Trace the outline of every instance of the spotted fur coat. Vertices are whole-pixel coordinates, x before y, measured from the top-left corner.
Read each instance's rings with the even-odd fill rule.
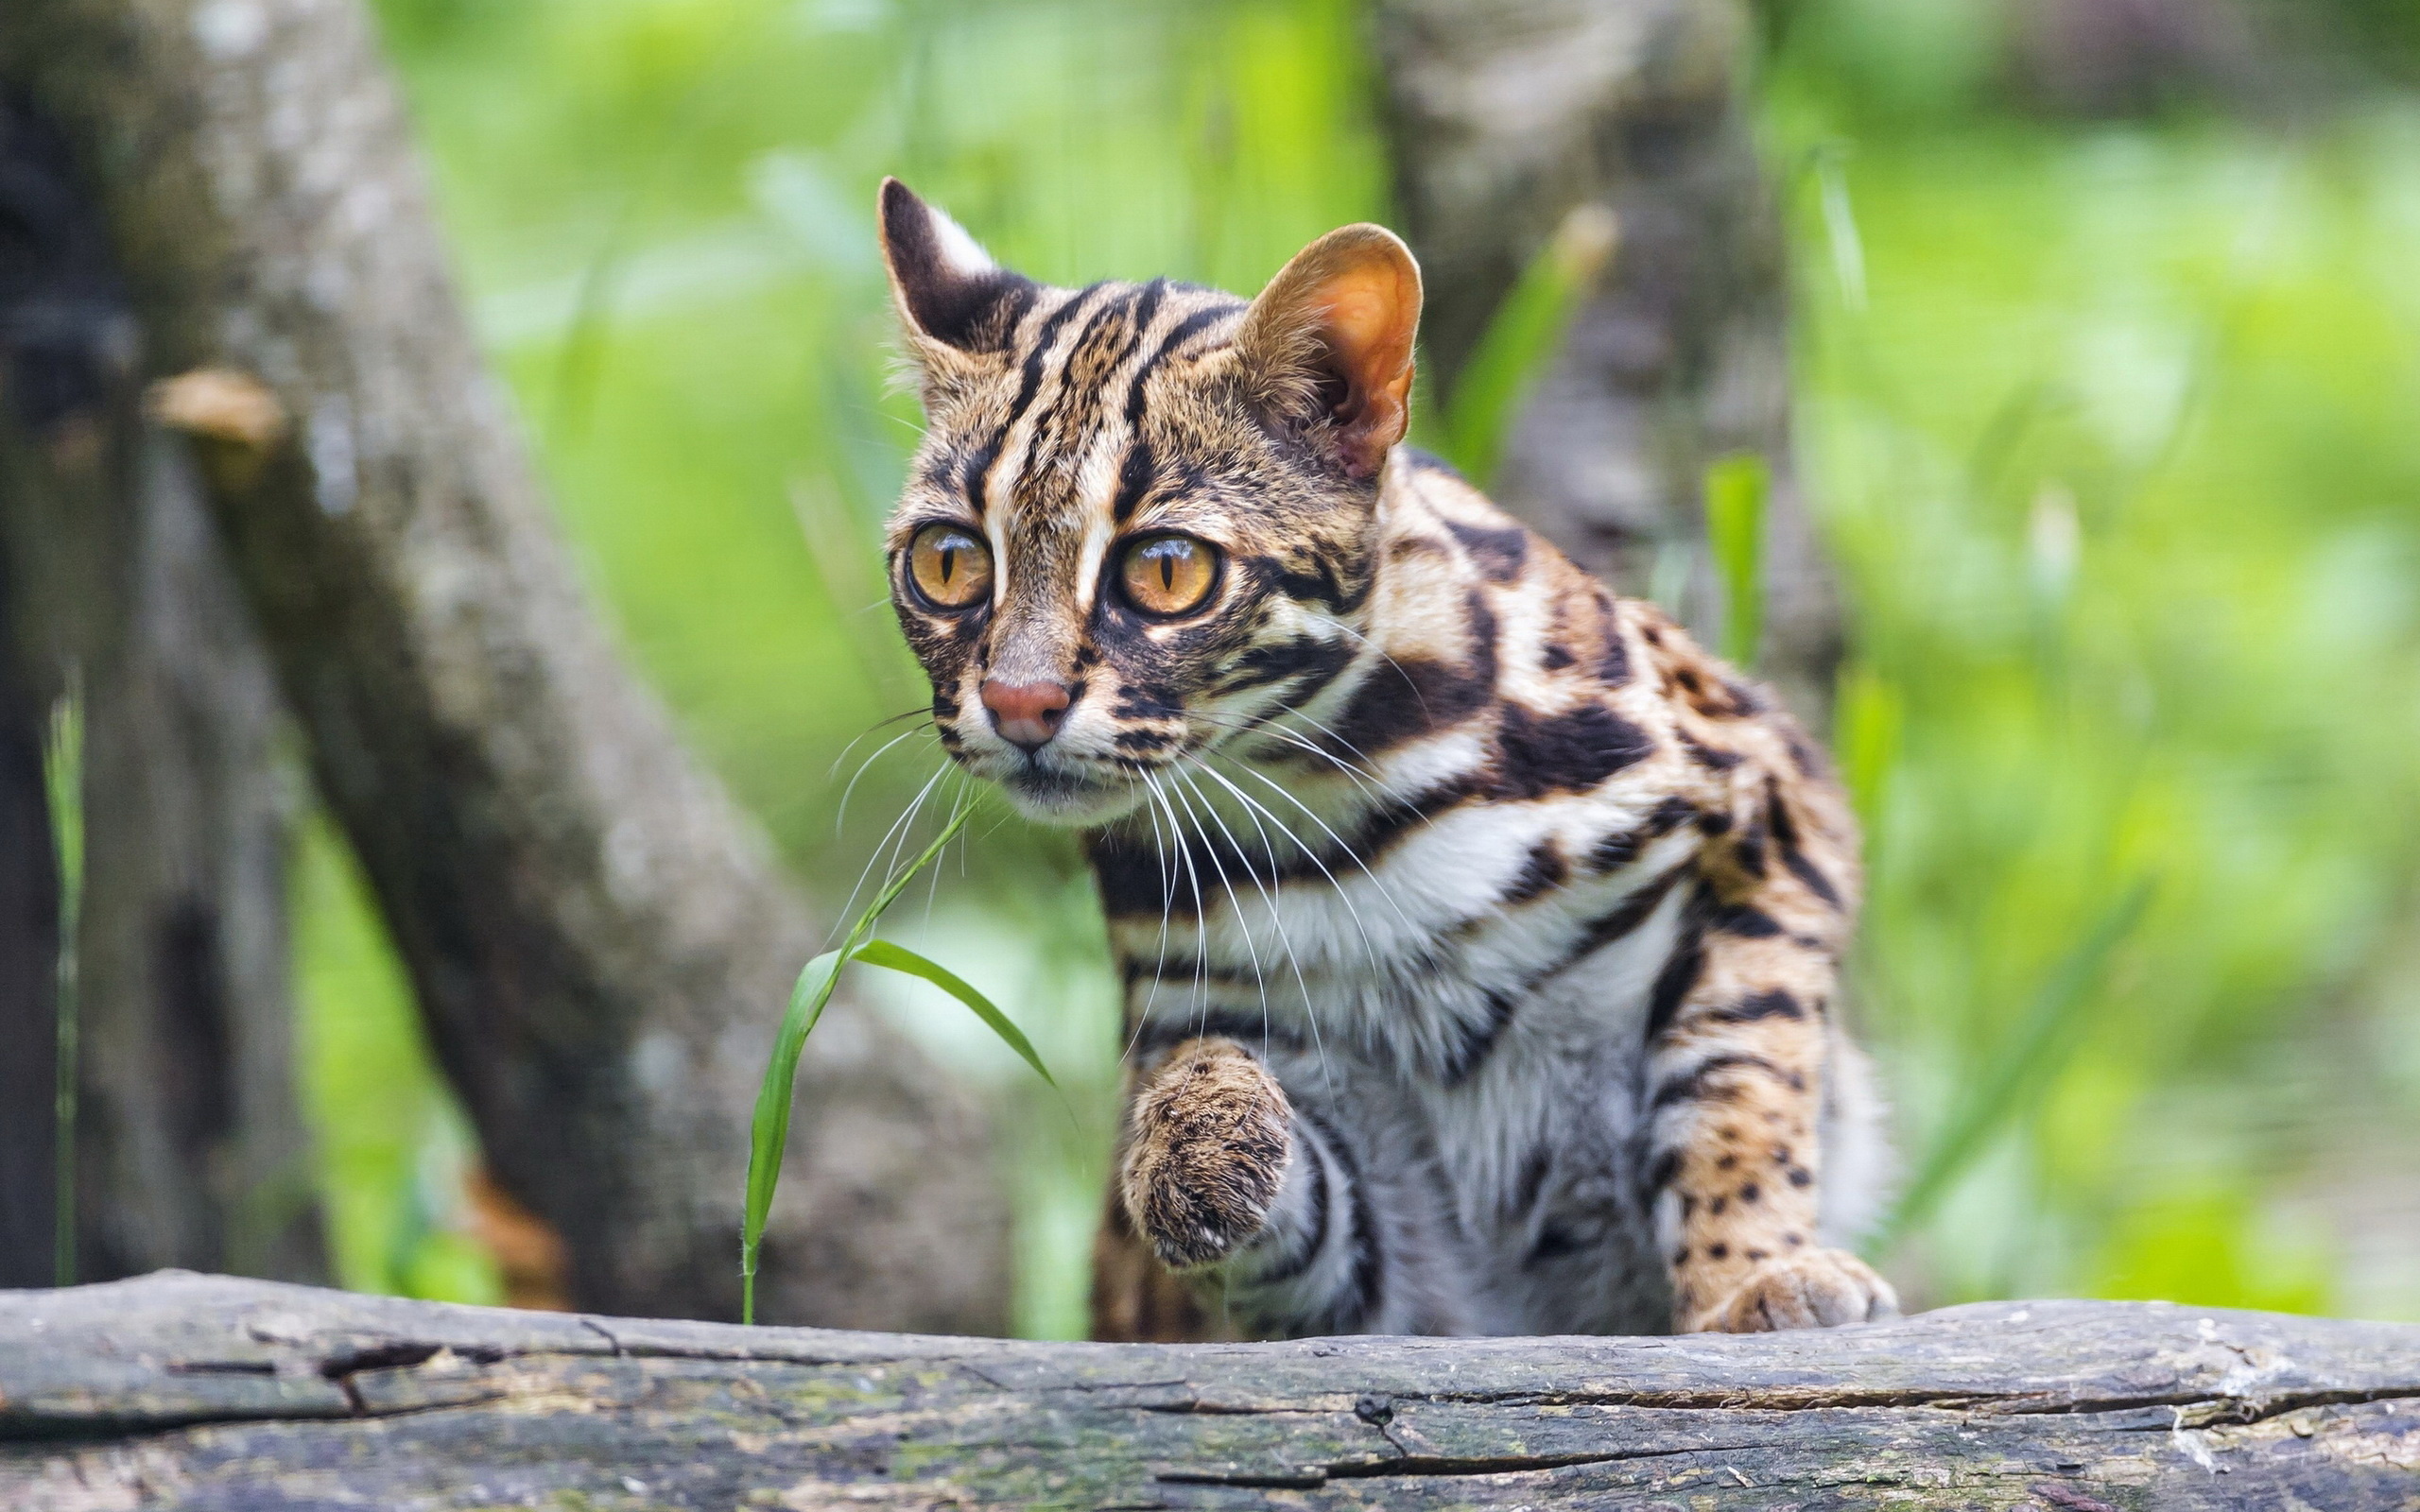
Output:
[[[1835,981],[1859,889],[1855,827],[1822,756],[1769,695],[1706,655],[1652,606],[1616,597],[1440,463],[1402,446],[1419,302],[1417,265],[1390,232],[1354,226],[1314,242],[1253,301],[1166,282],[1050,289],[999,267],[950,220],[890,182],[881,199],[886,254],[930,422],[889,536],[896,608],[933,687],[933,724],[949,754],[1032,816],[1083,832],[1124,982],[1131,1091],[1095,1271],[1096,1332],[1114,1338],[1366,1332],[1474,1333],[1771,1329],[1862,1321],[1893,1310],[1890,1287],[1845,1249],[1879,1179],[1874,1098],[1840,1022]]]

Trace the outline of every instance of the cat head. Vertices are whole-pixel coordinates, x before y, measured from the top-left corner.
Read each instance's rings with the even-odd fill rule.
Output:
[[[1165,281],[1054,289],[998,266],[960,227],[890,180],[880,194],[883,244],[896,306],[919,376],[928,426],[887,536],[893,600],[903,629],[933,685],[933,720],[947,751],[965,769],[999,784],[1028,816],[1067,824],[1103,824],[1142,803],[1152,772],[1253,740],[1270,716],[1315,698],[1359,649],[1375,565],[1379,473],[1406,427],[1421,291],[1417,266],[1400,239],[1374,225],[1346,226],[1305,248],[1253,301]]]

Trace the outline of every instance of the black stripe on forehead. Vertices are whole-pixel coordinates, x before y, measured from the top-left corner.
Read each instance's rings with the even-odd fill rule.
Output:
[[[1149,441],[1140,435],[1147,382],[1162,363],[1197,334],[1242,306],[1238,305],[1215,305],[1195,311],[1180,319],[1138,365],[1130,379],[1124,411],[1130,438],[1129,449],[1119,470],[1119,483],[1113,508],[1114,519],[1121,524],[1132,517],[1157,479],[1157,458]]]
[[[1080,455],[1100,422],[1099,392],[1102,382],[1091,372],[1112,372],[1140,346],[1145,320],[1136,317],[1146,301],[1156,306],[1159,291],[1154,284],[1128,290],[1123,299],[1105,301],[1068,346],[1065,355],[1056,364],[1057,390],[1033,420],[1024,470],[1028,476],[1048,474],[1063,458]]]
[[[1007,437],[1034,401],[1044,376],[1048,352],[1062,327],[1104,285],[1096,284],[1076,292],[1044,318],[1022,360],[1018,390],[1002,423],[967,459],[962,485],[971,508],[979,519],[987,510],[986,487],[990,472]]]
[[[1146,383],[1162,362],[1169,357],[1190,337],[1212,323],[1240,308],[1239,305],[1217,305],[1198,310],[1181,319],[1136,368],[1130,381],[1124,415],[1130,427],[1139,426],[1143,411]]]

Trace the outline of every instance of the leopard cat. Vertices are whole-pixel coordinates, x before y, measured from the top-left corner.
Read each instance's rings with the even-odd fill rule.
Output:
[[[1405,438],[1421,285],[1409,249],[1378,226],[1352,225],[1311,243],[1253,301],[1167,281],[1051,288],[998,266],[962,229],[892,180],[879,199],[886,261],[929,422],[886,540],[898,620],[932,683],[932,722],[948,755],[1032,817],[1081,832],[1124,984],[1129,1090],[1093,1285],[1096,1335],[1120,1339],[1361,1332],[1525,1333],[1764,1330],[1861,1322],[1895,1312],[1892,1288],[1846,1249],[1880,1182],[1876,1098],[1841,1024],[1834,981],[1860,885],[1854,823],[1820,753],[1770,696],[1704,653],[1653,606],[1618,598]]]

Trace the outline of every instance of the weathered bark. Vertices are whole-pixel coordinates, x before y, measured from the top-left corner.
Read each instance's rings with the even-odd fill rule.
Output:
[[[585,1305],[662,1314],[735,1314],[739,1199],[752,1088],[791,979],[821,936],[752,826],[680,746],[663,711],[627,672],[589,610],[522,450],[505,395],[482,367],[455,296],[396,92],[354,0],[13,0],[0,14],[0,72],[59,126],[103,209],[156,376],[224,370],[225,423],[188,414],[217,524],[308,746],[319,790],[354,844],[414,983],[441,1062],[461,1093],[499,1185],[562,1231],[571,1250],[573,1296]],[[976,1114],[871,1017],[843,1005],[827,1018],[808,1050],[783,1199],[765,1246],[764,1310],[774,1318],[982,1330],[1002,1319],[1006,1224]]]
[[[84,891],[77,1143],[77,1275],[96,1280],[177,1263],[294,1280],[324,1279],[325,1259],[292,1065],[283,857],[293,802],[273,750],[280,716],[272,676],[212,534],[197,480],[177,442],[142,421],[133,319],[96,215],[77,192],[62,146],[13,101],[0,101],[0,215],[9,247],[0,303],[0,627],[19,691],[10,724],[40,719],[75,669],[83,697]],[[53,1143],[53,1075],[52,950],[4,968],[9,976],[42,974],[37,1001],[9,988],[7,1143],[22,1138],[47,1161]],[[53,1180],[9,1153],[0,1271],[26,1285],[51,1279]],[[7,870],[50,877],[49,827],[38,805],[32,833],[11,823]],[[12,786],[26,780],[23,749],[11,751]],[[55,912],[55,878],[41,892]]]
[[[1619,236],[1608,271],[1512,426],[1494,489],[1501,501],[1624,593],[1644,595],[1661,576],[1680,582],[1683,618],[1711,639],[1721,607],[1704,547],[1702,483],[1707,463],[1733,451],[1757,452],[1773,468],[1765,558],[1766,615],[1760,669],[1821,730],[1841,645],[1836,587],[1790,472],[1786,262],[1778,208],[1759,171],[1742,87],[1748,26],[1739,0],[1380,0],[1377,26],[1400,207],[1426,278],[1424,350],[1430,382],[1445,395],[1506,291],[1574,207],[1596,202],[1614,212]]]
[[[2420,1329],[2143,1304],[2053,1302],[1975,1304],[1888,1325],[1778,1335],[1475,1340],[1334,1339],[1267,1345],[1056,1345],[606,1319],[444,1307],[178,1274],[63,1293],[0,1294],[0,1502],[26,1512],[332,1505],[700,1507],[1413,1507],[2032,1508],[2039,1512],[2308,1506],[2337,1512],[2410,1508],[2420,1490]]]

